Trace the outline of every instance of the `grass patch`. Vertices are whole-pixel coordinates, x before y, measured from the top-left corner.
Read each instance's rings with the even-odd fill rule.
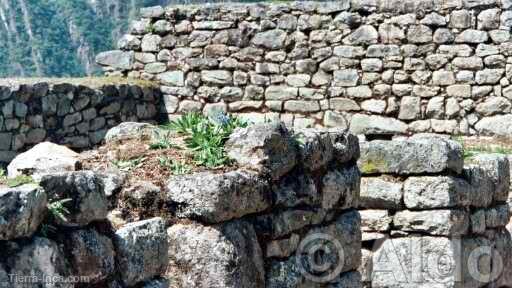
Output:
[[[506,144],[503,140],[493,139],[475,139],[467,140],[462,137],[454,137],[453,140],[458,142],[462,145],[464,158],[466,160],[470,159],[479,154],[493,154],[512,155],[512,146]]]

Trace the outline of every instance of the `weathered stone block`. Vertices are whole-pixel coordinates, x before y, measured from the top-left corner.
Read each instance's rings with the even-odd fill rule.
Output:
[[[412,209],[450,208],[451,207],[467,207],[471,202],[471,192],[472,187],[464,179],[451,176],[423,176],[419,177],[409,177],[404,183],[404,202],[407,208]]]
[[[195,218],[208,223],[217,223],[235,218],[239,218],[245,215],[260,212],[270,207],[269,183],[252,172],[242,170],[238,170],[219,174],[204,172],[187,175],[171,177],[168,183],[168,188],[166,199],[169,203],[174,203],[177,208],[176,213],[178,217]]]
[[[0,240],[8,240],[25,237],[29,239],[36,231],[44,219],[46,211],[47,197],[46,193],[34,184],[30,184],[15,188],[4,188],[0,189]]]
[[[273,179],[277,179],[292,169],[296,165],[297,152],[291,136],[285,126],[279,123],[265,123],[267,124],[255,125],[245,128],[236,130],[230,137],[225,146],[228,156],[235,160],[239,165],[260,171],[269,173]]]
[[[360,207],[370,209],[387,209],[398,210],[401,206],[403,194],[403,183],[398,179],[391,177],[364,177],[361,179],[360,200]]]
[[[121,281],[127,286],[132,286],[143,281],[149,280],[156,276],[165,274],[168,262],[168,237],[165,228],[165,222],[160,218],[151,218],[153,219],[130,223],[117,230],[114,237],[114,243],[116,255],[116,264],[121,277]]]
[[[393,223],[394,227],[402,231],[413,232],[427,233],[431,235],[456,236],[464,235],[468,232],[469,226],[469,216],[466,211],[454,209],[452,210],[442,210],[420,211],[401,211],[396,213],[393,219]]]
[[[264,273],[263,256],[254,229],[250,224],[240,221],[235,221],[215,226],[204,226],[196,224],[177,224],[170,227],[167,231],[169,239],[169,264],[167,272],[167,276],[180,286],[187,287],[223,287],[227,288],[244,287],[264,288]]]
[[[406,175],[424,173],[438,173],[449,170],[460,173],[463,165],[462,149],[461,145],[453,141],[432,137],[426,137],[400,141],[385,141],[379,140],[361,143],[361,155],[358,164],[363,174],[388,173]]]
[[[108,201],[105,194],[103,181],[95,172],[89,171],[78,171],[76,172],[67,172],[47,174],[42,177],[40,184],[48,195],[48,199],[52,201],[70,199],[64,206],[69,210],[69,215],[66,215],[66,222],[62,219],[56,219],[58,224],[68,226],[85,226],[92,222],[106,219],[108,212]]]

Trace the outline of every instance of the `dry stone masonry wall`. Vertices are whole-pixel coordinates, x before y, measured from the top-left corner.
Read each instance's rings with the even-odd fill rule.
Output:
[[[134,22],[129,33],[119,41],[119,50],[101,53],[96,59],[109,74],[156,80],[160,82],[167,114],[176,114],[192,111],[227,111],[240,114],[255,121],[280,119],[296,127],[316,126],[349,127],[355,134],[397,134],[427,132],[454,134],[485,134],[512,135],[512,85],[512,43],[510,35],[512,24],[512,2],[508,0],[409,0],[403,1],[343,0],[334,2],[305,2],[242,4],[158,7],[142,9],[142,19]]]
[[[63,144],[73,148],[84,149],[100,143],[103,139],[108,129],[124,121],[146,121],[153,122],[158,119],[159,113],[160,94],[159,89],[147,84],[139,84],[117,79],[119,83],[110,83],[108,79],[106,84],[94,84],[95,81],[105,82],[105,80],[97,80],[71,79],[66,81],[45,80],[0,82],[0,107],[2,112],[0,116],[0,162],[8,163],[20,152],[24,151],[36,144],[45,141]]]
[[[385,141],[377,140],[361,143],[361,155],[359,166],[363,174],[360,198],[363,246],[361,272],[365,287],[509,287],[512,283],[512,231],[505,228],[510,218],[510,208],[507,203],[510,185],[510,169],[508,160],[504,155],[482,154],[470,159],[463,165],[462,148],[458,143],[450,140],[415,135],[411,138],[397,141]],[[487,258],[480,257],[487,254]]]
[[[226,143],[226,152],[236,161],[236,166],[225,171],[208,171],[170,177],[165,190],[149,182],[132,183],[120,171],[80,170],[79,155],[57,144],[42,143],[17,157],[8,168],[9,175],[30,174],[40,182],[15,188],[0,188],[0,252],[0,287],[26,287],[26,275],[34,276],[33,287],[125,287],[149,288],[210,287],[228,288],[251,287],[362,287],[359,269],[361,257],[361,221],[358,211],[360,173],[356,162],[359,155],[359,145],[356,137],[345,132],[308,129],[289,131],[281,123],[267,123],[237,130]],[[308,254],[311,248],[330,243],[338,244],[329,248],[343,248],[344,260],[326,256],[320,262],[336,266],[332,273],[316,275],[311,267],[315,262]],[[111,143],[130,136],[139,137],[150,124],[124,123],[108,132],[107,141]],[[48,230],[47,217],[52,215],[46,204],[68,198],[66,221],[59,218],[52,222],[53,230]],[[116,205],[121,200],[128,208],[144,212],[139,219],[122,218]],[[151,215],[153,203],[162,203],[157,215]],[[56,285],[41,282],[43,278],[59,279]],[[319,281],[312,276],[325,277]]]

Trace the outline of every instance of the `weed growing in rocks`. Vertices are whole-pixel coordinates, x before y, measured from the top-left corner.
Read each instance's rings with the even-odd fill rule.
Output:
[[[174,175],[179,175],[188,174],[192,170],[190,166],[184,161],[178,161],[166,156],[162,156],[158,158],[159,164],[165,169],[169,170]]]
[[[234,130],[240,127],[246,127],[247,123],[235,117],[222,114],[218,114],[210,118],[197,113],[189,113],[170,123],[166,127],[184,136],[185,146],[191,150],[197,165],[205,166],[209,168],[214,168],[228,164],[229,160],[224,150],[224,144]]]
[[[67,221],[67,219],[65,215],[70,213],[68,209],[66,208],[64,204],[73,200],[68,198],[66,199],[59,200],[49,203],[47,206],[51,216],[54,219],[58,219],[62,221]]]
[[[115,167],[124,172],[128,172],[136,168],[142,167],[141,166],[145,159],[146,161],[145,157],[138,157],[138,158],[126,160],[114,160],[112,163]]]

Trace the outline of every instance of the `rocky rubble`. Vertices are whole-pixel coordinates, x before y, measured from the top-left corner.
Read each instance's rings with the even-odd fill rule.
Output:
[[[510,185],[510,165],[506,156],[495,154],[484,154],[471,157],[464,162],[461,144],[438,136],[418,135],[408,138],[389,141],[376,140],[361,143],[361,157],[358,162],[363,175],[361,189],[360,209],[363,234],[363,258],[360,270],[364,284],[368,287],[452,287],[481,287],[485,285],[510,285],[510,272],[512,268],[510,253],[512,246],[510,232],[505,229],[511,215],[507,201]],[[474,254],[486,247],[492,249],[493,257],[478,261],[473,269]],[[490,270],[495,273],[493,278],[489,277]],[[503,259],[502,268],[497,262]],[[440,257],[446,257],[441,262]]]
[[[349,128],[354,134],[399,134],[428,132],[471,135],[476,134],[511,136],[510,120],[512,105],[511,40],[509,31],[512,24],[508,1],[344,1],[331,2],[308,2],[236,4],[219,4],[154,7],[160,12],[142,14],[142,18],[133,22],[129,32],[118,42],[118,50],[103,52],[96,59],[109,75],[119,75],[159,81],[163,95],[164,112],[170,115],[193,111],[209,114],[213,111],[228,111],[257,122],[279,119],[294,127],[314,127],[319,126]]]

